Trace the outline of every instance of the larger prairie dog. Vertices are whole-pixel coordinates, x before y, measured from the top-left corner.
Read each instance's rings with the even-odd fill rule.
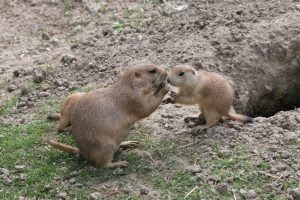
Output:
[[[178,65],[169,70],[169,75],[168,82],[172,85],[179,88],[179,91],[175,98],[175,103],[190,105],[198,104],[201,112],[203,114],[206,121],[206,124],[197,128],[197,132],[212,126],[218,122],[220,118],[224,116],[241,122],[245,122],[252,121],[252,118],[243,115],[231,113],[230,110],[234,108],[232,106],[234,95],[234,91],[227,80],[221,75],[217,73],[204,71],[205,70],[197,71],[192,67],[187,65]]]
[[[48,119],[57,120],[59,120],[57,127],[57,131],[60,132],[68,130],[66,128],[71,125],[71,120],[75,105],[78,103],[82,96],[86,94],[87,93],[81,92],[77,92],[70,95],[65,99],[61,105],[61,109],[60,113],[58,113],[52,114],[48,116]]]
[[[163,98],[170,89],[166,82],[167,78],[167,72],[159,66],[150,64],[148,65],[136,66],[128,69],[122,77],[111,87],[90,92],[83,96],[75,106],[72,118],[72,134],[77,144],[78,148],[69,146],[49,139],[46,140],[49,144],[65,152],[78,153],[86,159],[92,162],[98,167],[106,167],[113,168],[126,166],[128,164],[126,161],[112,162],[114,152],[118,150],[120,146],[131,145],[136,143],[133,141],[128,141],[124,142],[127,138],[129,134],[131,126],[136,122],[148,116],[158,108]]]

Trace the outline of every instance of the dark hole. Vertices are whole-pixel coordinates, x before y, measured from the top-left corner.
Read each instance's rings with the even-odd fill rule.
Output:
[[[288,72],[280,77],[276,77],[271,83],[272,89],[271,91],[267,91],[260,96],[251,96],[250,103],[247,111],[248,115],[254,117],[259,116],[268,117],[272,116],[278,112],[281,111],[293,110],[294,109],[300,107],[300,64],[295,69]]]

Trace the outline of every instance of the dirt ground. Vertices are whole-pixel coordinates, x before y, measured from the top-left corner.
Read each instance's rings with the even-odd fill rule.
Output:
[[[191,64],[197,68],[221,73],[227,76],[233,84],[236,92],[234,106],[238,112],[255,117],[254,123],[244,125],[234,122],[226,122],[210,129],[196,138],[191,138],[189,125],[184,122],[184,118],[198,115],[198,108],[169,104],[161,105],[157,111],[137,125],[145,127],[150,131],[152,137],[174,142],[176,147],[196,143],[185,148],[198,155],[200,159],[213,159],[216,155],[213,147],[217,144],[219,153],[226,156],[231,155],[236,147],[249,146],[250,160],[256,165],[265,162],[270,166],[265,172],[253,171],[254,176],[261,174],[276,179],[266,184],[275,194],[267,199],[297,199],[300,195],[300,185],[294,182],[300,181],[299,144],[300,120],[300,0],[255,0],[251,1],[233,0],[201,0],[171,1],[149,0],[141,1],[129,0],[125,1],[77,0],[1,0],[0,7],[0,104],[4,105],[13,98],[17,98],[16,104],[7,115],[0,116],[1,124],[8,125],[29,124],[38,110],[50,99],[61,100],[72,91],[79,89],[83,90],[110,86],[128,66],[148,61],[170,67],[177,64]],[[248,187],[238,191],[244,199],[265,199],[259,192],[252,198]],[[200,174],[206,180],[210,180],[210,176],[204,168]],[[189,165],[183,156],[177,159],[185,166]],[[158,197],[149,195],[149,199],[168,199],[159,196],[158,190]],[[287,180],[294,183],[288,186],[284,184]],[[54,108],[46,111],[54,112]]]

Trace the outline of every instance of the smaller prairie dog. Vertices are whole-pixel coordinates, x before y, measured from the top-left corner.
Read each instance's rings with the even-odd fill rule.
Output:
[[[60,113],[58,113],[52,114],[48,116],[48,119],[57,120],[59,120],[58,124],[57,129],[58,132],[62,132],[67,130],[66,128],[71,125],[72,116],[74,109],[75,106],[78,102],[86,93],[82,92],[77,92],[70,95],[65,99],[61,105],[61,109]]]
[[[177,65],[170,70],[168,74],[168,81],[171,85],[179,88],[179,93],[174,97],[175,103],[190,105],[198,104],[201,112],[206,120],[206,124],[197,128],[198,131],[208,128],[212,126],[218,122],[222,117],[227,117],[231,119],[239,121],[243,123],[253,121],[250,117],[238,114],[230,113],[230,110],[234,108],[232,106],[234,95],[234,91],[227,80],[221,75],[217,73],[212,72],[208,72],[203,70],[197,72],[193,67],[186,65]]]

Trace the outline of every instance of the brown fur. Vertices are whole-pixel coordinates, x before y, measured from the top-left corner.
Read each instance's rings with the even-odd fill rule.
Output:
[[[118,150],[121,144],[124,147],[135,143],[133,142],[124,142],[128,136],[132,125],[136,122],[148,116],[157,109],[166,93],[170,90],[166,83],[167,75],[166,71],[158,66],[152,65],[144,65],[128,69],[125,73],[114,85],[109,88],[101,89],[88,93],[82,97],[75,107],[72,117],[72,134],[78,146],[78,153],[86,159],[93,162],[98,167],[110,167],[112,168],[125,166],[128,164],[126,161],[112,162],[114,152]],[[75,153],[74,147],[68,147],[62,144],[48,140],[49,144],[63,151]]]
[[[65,131],[67,127],[71,125],[71,119],[74,109],[75,106],[81,98],[81,97],[85,95],[86,93],[81,92],[77,92],[68,96],[63,102],[61,106],[61,112],[59,113],[52,114],[48,116],[48,119],[57,120],[59,120],[57,128],[58,132],[60,132]]]
[[[216,123],[224,116],[231,118],[229,119],[237,120],[241,122],[246,122],[251,121],[251,118],[246,116],[232,113],[230,113],[230,110],[233,109],[232,104],[233,103],[234,91],[227,80],[221,75],[217,73],[204,71],[203,70],[198,72],[190,66],[184,65],[179,65],[172,68],[169,73],[169,80],[170,84],[176,87],[179,87],[179,91],[175,98],[175,103],[184,104],[189,105],[198,104],[201,112],[204,116],[206,121],[206,125],[199,127],[202,129],[207,128],[212,126]]]

